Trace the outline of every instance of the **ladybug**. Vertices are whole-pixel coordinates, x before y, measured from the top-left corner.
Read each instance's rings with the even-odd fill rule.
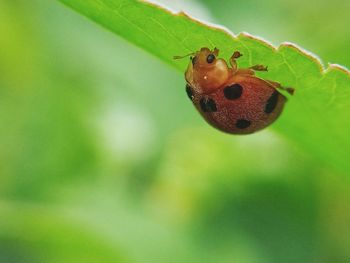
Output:
[[[232,134],[250,134],[260,130],[273,123],[281,113],[287,98],[277,90],[284,90],[292,95],[294,92],[294,88],[287,88],[276,82],[259,78],[255,75],[255,71],[267,71],[267,67],[258,64],[248,68],[238,68],[236,60],[243,55],[239,51],[235,51],[229,60],[231,67],[229,67],[226,61],[222,58],[218,58],[219,52],[217,48],[211,49],[204,47],[198,51],[182,57],[174,56],[175,59],[183,58],[187,56],[191,56],[189,65],[185,73],[186,85],[186,91],[188,96],[198,111],[209,124],[218,129],[224,132]]]

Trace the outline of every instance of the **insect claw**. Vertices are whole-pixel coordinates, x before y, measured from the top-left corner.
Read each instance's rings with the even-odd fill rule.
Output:
[[[295,89],[290,87],[286,87],[285,89],[290,95],[294,95]]]
[[[232,56],[232,57],[236,59],[244,55],[242,54],[238,51],[235,51]]]
[[[255,65],[249,68],[252,69],[256,71],[268,71],[268,67],[263,65]]]

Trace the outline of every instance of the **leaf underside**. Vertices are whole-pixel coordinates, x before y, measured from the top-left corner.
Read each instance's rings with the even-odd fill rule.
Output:
[[[290,43],[283,43],[277,48],[262,40],[245,33],[236,36],[224,29],[217,26],[211,26],[195,20],[182,13],[175,14],[158,6],[141,1],[129,0],[58,0],[60,1],[124,38],[154,55],[182,72],[186,69],[188,60],[173,60],[173,55],[182,55],[196,51],[202,47],[219,48],[221,57],[229,58],[236,49],[245,55],[239,59],[239,67],[245,67],[257,64],[268,65],[269,71],[258,75],[262,77],[279,82],[286,86],[295,87],[295,95],[290,98],[283,114],[273,127],[292,141],[296,142],[314,156],[336,169],[350,175],[350,141],[349,137],[350,131],[350,73],[346,69],[334,64],[330,65],[325,69],[317,58]]]

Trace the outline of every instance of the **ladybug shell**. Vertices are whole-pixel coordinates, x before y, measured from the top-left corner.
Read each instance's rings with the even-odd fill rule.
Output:
[[[205,94],[196,93],[191,87],[187,86],[187,92],[197,109],[207,122],[214,127],[224,132],[234,134],[250,134],[262,129],[274,122],[280,114],[286,101],[286,97],[279,93],[273,85],[273,84],[257,77],[244,75],[245,76],[232,76],[225,85],[211,93]]]

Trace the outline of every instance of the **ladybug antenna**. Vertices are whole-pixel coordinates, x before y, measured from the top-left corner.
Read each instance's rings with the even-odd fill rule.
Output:
[[[173,56],[173,59],[183,59],[184,58],[195,54],[195,52],[193,52],[186,55],[182,56]]]

